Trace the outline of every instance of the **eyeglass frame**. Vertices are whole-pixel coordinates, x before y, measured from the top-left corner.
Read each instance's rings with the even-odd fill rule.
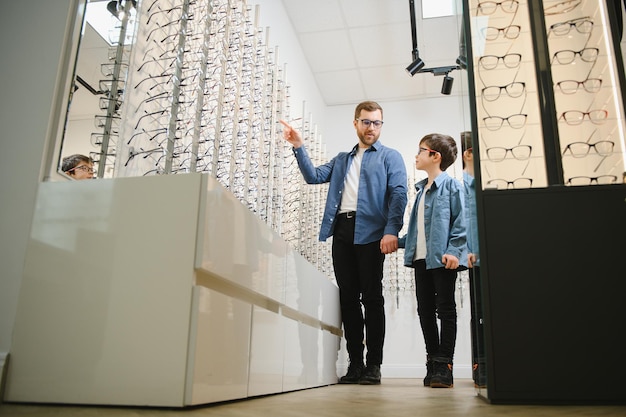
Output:
[[[526,114],[521,113],[517,113],[512,115],[505,118],[498,116],[490,116],[483,118],[483,121],[487,130],[494,131],[499,130],[503,125],[505,120],[508,123],[511,128],[516,129],[521,129],[526,123],[528,115]],[[510,122],[509,119],[515,116],[523,116],[524,120],[524,122],[518,127],[513,126]],[[490,128],[486,122],[487,119],[500,119],[501,121],[499,126],[494,129]]]
[[[491,102],[496,101],[501,95],[501,91],[504,89],[508,96],[512,98],[517,98],[521,97],[524,92],[526,88],[526,84],[523,82],[515,81],[503,86],[490,86],[484,87],[481,91],[481,95],[486,101]],[[510,94],[508,87],[520,84],[522,88],[519,95],[514,95]],[[492,99],[486,98],[491,96],[484,92],[489,89],[494,89],[498,88],[499,90],[496,98]],[[495,95],[497,94],[492,94]]]
[[[558,51],[553,54],[551,62],[552,64],[556,61],[561,65],[568,65],[574,62],[576,55],[580,56],[580,59],[584,62],[588,63],[592,63],[596,62],[599,55],[599,48],[593,48],[587,47],[578,51],[570,50],[566,50],[568,49]],[[562,62],[558,57],[558,55],[564,53],[573,53],[571,60],[567,60],[567,62]],[[582,56],[584,51],[595,51],[595,55],[592,60],[587,59]]]
[[[615,142],[607,140],[601,140],[594,143],[582,142],[579,141],[568,144],[563,151],[564,156],[568,150],[573,158],[583,158],[589,154],[592,147],[597,154],[603,157],[610,156],[613,152],[615,146]],[[601,144],[606,144],[611,143],[611,151],[607,153],[601,152],[598,149],[596,145]],[[586,151],[584,154],[580,153],[575,153],[572,149],[572,145],[580,146],[581,145],[587,145]]]
[[[496,69],[501,59],[506,68],[516,68],[521,64],[522,55],[518,53],[509,53],[502,56],[492,55],[484,55],[479,58],[478,63],[483,69],[488,70]],[[507,65],[505,58],[507,57],[517,57],[520,59],[513,65]],[[486,66],[484,63],[485,58],[496,58],[496,63],[492,66]]]
[[[556,83],[555,86],[558,87],[561,93],[568,95],[574,94],[578,91],[580,86],[582,85],[584,90],[589,93],[594,93],[598,92],[601,88],[603,80],[599,78],[588,78],[582,81],[572,80],[563,80]],[[563,88],[563,83],[577,83],[576,88],[571,92],[566,92],[566,89]],[[598,82],[598,89],[590,88],[584,85],[589,81]]]
[[[354,120],[361,122],[367,129],[371,126],[375,129],[380,129],[384,123],[385,122],[381,120],[377,120],[363,119],[357,118]]]
[[[581,0],[565,0],[561,2],[550,6],[544,9],[544,15],[546,16],[562,14],[567,13],[573,10],[581,4]],[[572,5],[568,6],[562,10],[556,10],[560,7],[567,5],[569,3],[575,3]],[[549,11],[553,9],[556,11]]]
[[[573,186],[582,185],[590,185],[594,183],[594,182],[598,185],[604,185],[614,183],[617,181],[617,176],[608,174],[606,175],[602,175],[595,177],[581,176],[577,176],[571,177],[567,179],[566,184],[575,185]],[[586,184],[572,184],[572,179],[587,179],[590,181]],[[610,178],[612,178],[612,181],[606,183],[597,181],[600,179],[605,177]]]
[[[563,22],[559,22],[552,24],[549,28],[549,32],[555,34],[555,36],[564,36],[570,33],[572,27],[575,27],[578,33],[583,34],[591,34],[594,26],[594,23],[590,16],[585,16],[578,18],[573,19]],[[590,23],[591,27],[588,32],[584,32],[580,30],[578,24]],[[567,25],[567,31],[561,32],[556,31],[555,28],[563,27]]]
[[[502,179],[492,179],[487,181],[487,185],[493,184],[497,182],[507,183],[506,184],[506,190],[510,189],[509,185],[510,185],[514,186],[511,188],[515,189],[519,189],[515,186],[515,182],[518,181],[522,180],[529,183],[528,187],[521,187],[520,189],[528,188],[532,187],[533,181],[533,179],[531,178],[520,177],[515,179],[511,181],[509,181]],[[499,188],[496,184],[496,189],[502,189],[500,188]]]
[[[419,147],[418,150],[418,154],[417,152],[418,156],[422,151],[430,153],[429,154],[429,156],[433,154],[437,154],[437,153],[441,154],[440,152],[432,149],[423,147]]]
[[[484,11],[481,12],[482,15],[490,15],[494,13],[497,9],[498,6],[500,6],[501,10],[506,13],[516,13],[519,7],[519,2],[516,0],[504,0],[499,2],[491,1],[487,1],[479,2],[477,5],[477,15],[482,9],[482,7],[480,7],[486,3],[489,3],[494,4],[493,12],[489,13],[484,13]],[[504,3],[510,3],[515,6],[515,10],[510,11],[506,9],[501,5]]]
[[[585,112],[577,110],[571,110],[565,111],[559,116],[558,120],[564,119],[565,123],[571,126],[574,126],[582,124],[586,115],[593,124],[599,125],[607,121],[608,115],[608,111],[603,109],[595,109],[597,110],[592,110]],[[573,122],[567,120],[565,115],[568,113],[576,113],[582,115],[580,119]],[[591,117],[591,113],[599,113],[604,114],[604,117],[600,119]]]
[[[485,27],[481,30],[483,37],[487,40],[496,40],[500,35],[501,32],[505,38],[510,40],[518,38],[521,32],[521,26],[512,24],[501,28],[490,26]],[[514,36],[508,36],[509,29],[515,28],[518,30]],[[495,36],[488,36],[487,33],[489,29],[496,32]]]
[[[514,159],[520,161],[524,161],[530,159],[532,152],[532,146],[528,145],[517,145],[511,148],[499,147],[491,147],[486,149],[486,154],[489,161],[496,162],[500,162],[506,159],[507,154],[510,152]],[[490,152],[495,150],[504,150],[504,155],[502,158],[498,158],[490,156]],[[522,148],[528,150],[528,157],[520,157],[513,151]]]
[[[97,172],[96,169],[93,168],[86,165],[79,165],[66,171],[67,172],[71,172],[76,170],[80,170],[84,172],[88,172],[89,173],[94,174]]]

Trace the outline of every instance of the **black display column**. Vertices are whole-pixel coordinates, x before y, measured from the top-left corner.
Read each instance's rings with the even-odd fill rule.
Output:
[[[517,190],[506,192],[485,192],[482,196],[485,220],[482,277],[484,303],[489,312],[486,318],[486,339],[488,378],[487,398],[494,403],[531,403],[546,402],[569,403],[603,403],[626,402],[624,348],[626,344],[626,292],[626,185],[596,187],[563,187],[559,189]]]
[[[487,380],[485,386],[477,389],[480,396],[493,403],[553,403],[557,404],[626,403],[626,361],[623,356],[626,339],[626,209],[626,153],[623,85],[624,65],[615,28],[618,24],[613,1],[509,0],[500,2],[464,0],[470,94],[477,189],[476,197],[480,247],[480,272],[474,282],[482,293],[482,312]]]

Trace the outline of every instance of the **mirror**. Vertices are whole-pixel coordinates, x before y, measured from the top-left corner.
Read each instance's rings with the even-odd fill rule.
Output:
[[[84,17],[74,72],[74,76],[69,97],[67,114],[64,126],[60,157],[57,170],[63,174],[63,160],[72,155],[80,154],[91,158],[94,163],[95,177],[99,178],[112,177],[113,165],[117,140],[120,110],[123,102],[124,84],[130,49],[133,43],[136,21],[137,2],[133,0],[88,0],[80,7],[85,7]]]

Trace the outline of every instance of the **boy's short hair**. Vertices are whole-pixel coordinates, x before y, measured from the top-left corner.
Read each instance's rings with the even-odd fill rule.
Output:
[[[461,142],[462,151],[463,155],[462,162],[463,169],[467,168],[466,167],[465,154],[466,150],[473,154],[473,149],[471,131],[463,131],[460,136]]]
[[[447,135],[434,133],[424,136],[420,142],[420,145],[425,144],[428,148],[440,153],[441,157],[441,162],[440,167],[442,171],[444,171],[453,164],[457,157],[458,152],[456,143],[454,139]]]
[[[462,152],[464,152],[473,148],[471,132],[469,131],[465,131],[461,132],[461,140]]]
[[[63,158],[62,165],[62,172],[66,173],[76,167],[79,163],[84,162],[89,164],[93,164],[93,160],[89,157],[81,154],[74,154],[67,157]]]

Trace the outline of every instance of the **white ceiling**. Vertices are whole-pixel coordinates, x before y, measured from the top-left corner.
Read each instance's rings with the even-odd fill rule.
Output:
[[[409,0],[282,0],[321,93],[327,105],[351,104],[367,99],[386,101],[406,100],[440,93],[442,79],[429,73],[419,74],[411,78],[404,69],[412,62],[412,37]],[[427,67],[454,65],[459,53],[459,20],[456,16],[421,20],[421,0],[415,0],[417,26],[418,50]]]
[[[353,104],[366,99],[385,101],[409,100],[440,94],[442,78],[426,73],[410,77],[405,69],[412,61],[412,36],[409,0],[282,0],[325,103],[329,105]],[[457,16],[421,20],[421,0],[415,0],[419,54],[428,67],[454,65],[458,52],[459,29]],[[98,81],[102,78],[99,64],[106,61],[107,45],[99,35],[87,25],[81,45],[78,64],[78,74],[95,89],[99,89]],[[73,98],[71,119],[87,119],[98,113],[98,96],[94,96],[80,85]],[[453,95],[461,88],[458,83],[453,90]],[[96,2],[104,0],[90,0]]]

